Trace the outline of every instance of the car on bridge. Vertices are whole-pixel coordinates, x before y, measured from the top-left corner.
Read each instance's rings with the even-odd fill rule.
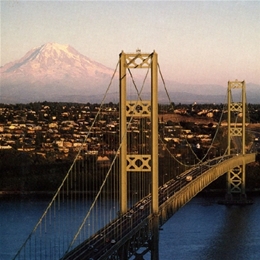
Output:
[[[185,180],[186,178],[186,181],[191,181],[193,177],[191,175],[187,175],[189,176],[186,176]]]

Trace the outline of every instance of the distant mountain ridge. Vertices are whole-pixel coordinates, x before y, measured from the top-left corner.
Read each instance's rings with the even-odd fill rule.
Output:
[[[56,43],[47,43],[39,47],[33,49],[28,52],[20,59],[16,61],[8,63],[0,68],[1,76],[0,103],[26,103],[38,101],[75,102],[87,103],[88,102],[101,102],[114,71],[100,63],[96,62],[81,54],[69,45],[63,45]],[[198,103],[223,103],[226,95],[226,90],[223,86],[211,85],[188,85],[166,80],[166,86],[172,101],[176,103],[191,103],[196,101]],[[252,83],[247,83],[247,99],[249,103],[260,103],[260,86]],[[119,97],[118,77],[116,83],[117,85],[112,92],[108,96],[108,102],[113,101],[118,102]],[[164,98],[160,98],[159,94],[159,102],[169,102]],[[159,82],[159,91],[162,91],[163,87]]]
[[[63,45],[55,43],[47,43],[26,53],[25,56],[18,60],[7,64],[1,68],[1,102],[21,102],[50,100],[56,97],[60,97],[64,95],[81,95],[95,92],[100,94],[104,91],[99,88],[110,80],[113,70],[99,63],[92,60],[76,51],[74,48],[68,45]]]

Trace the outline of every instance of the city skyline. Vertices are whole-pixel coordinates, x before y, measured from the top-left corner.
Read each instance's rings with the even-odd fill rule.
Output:
[[[231,1],[227,2],[217,1],[151,1],[91,1],[1,1],[1,66],[21,58],[29,50],[49,42],[54,42],[71,45],[84,55],[114,70],[118,60],[118,56],[121,51],[134,52],[139,49],[143,52],[151,52],[155,50],[158,54],[158,61],[162,71],[167,79],[188,84],[217,84],[226,86],[228,80],[245,80],[260,85],[260,2],[254,1]]]

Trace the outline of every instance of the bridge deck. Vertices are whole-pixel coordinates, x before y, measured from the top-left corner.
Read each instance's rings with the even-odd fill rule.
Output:
[[[106,259],[115,253],[116,255],[123,248],[126,242],[128,242],[128,257],[134,254],[136,250],[146,244],[149,248],[149,241],[152,235],[150,229],[153,216],[150,212],[151,202],[151,195],[149,195],[136,204],[124,214],[120,216],[87,240],[65,255],[62,259],[66,260],[73,259]],[[159,210],[160,226],[162,226],[175,212],[189,201],[208,185],[232,168],[243,163],[249,163],[255,161],[255,154],[247,154],[245,155],[219,157],[201,164],[197,167],[183,173],[176,179],[171,180],[159,188]],[[187,179],[186,176],[191,176],[191,180]]]

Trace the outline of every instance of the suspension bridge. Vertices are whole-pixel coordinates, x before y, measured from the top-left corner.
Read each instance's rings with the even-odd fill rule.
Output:
[[[150,251],[152,260],[159,259],[159,230],[168,219],[202,190],[223,175],[227,174],[227,189],[226,198],[222,202],[228,204],[249,204],[250,202],[246,195],[245,177],[247,164],[255,161],[255,152],[247,153],[246,144],[246,112],[245,81],[228,81],[227,106],[228,113],[226,137],[223,153],[215,154],[214,158],[209,159],[210,150],[220,144],[217,138],[222,119],[222,115],[204,157],[200,157],[189,143],[187,137],[183,136],[190,154],[183,154],[183,159],[178,155],[185,150],[172,149],[165,140],[164,135],[159,126],[158,107],[158,79],[160,75],[168,102],[172,105],[158,61],[157,52],[143,53],[138,51],[134,53],[120,53],[119,60],[104,97],[88,131],[84,135],[84,141],[60,185],[43,214],[16,254],[13,259],[116,259],[120,260],[131,259],[142,259],[145,254]],[[119,74],[119,123],[118,128],[106,135],[106,140],[103,140],[99,159],[89,152],[89,140],[101,134],[94,130],[103,118],[106,104],[105,100],[111,85]],[[232,97],[232,90],[241,91],[241,100],[234,101]],[[133,74],[138,69],[142,69],[144,73],[143,79]],[[150,95],[148,98],[145,89],[149,90]],[[188,164],[187,157],[194,162]]]

